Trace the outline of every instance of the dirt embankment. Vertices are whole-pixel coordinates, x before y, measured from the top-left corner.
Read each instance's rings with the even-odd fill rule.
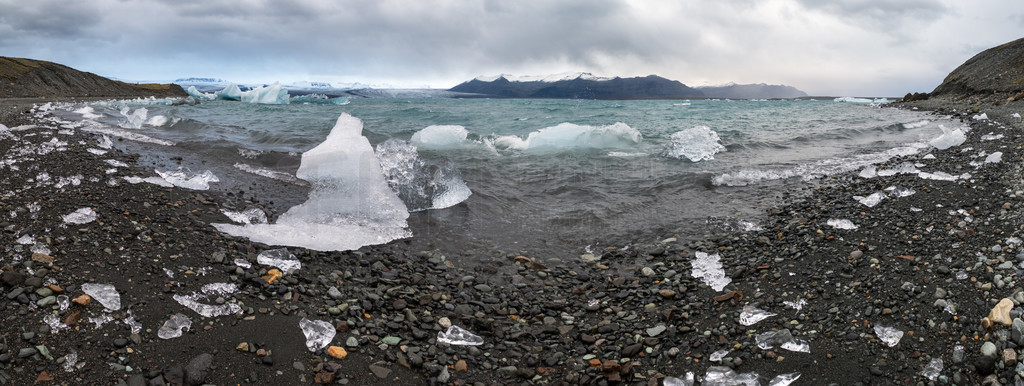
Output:
[[[174,84],[133,84],[111,80],[95,74],[81,71],[56,63],[22,58],[0,57],[0,98],[62,98],[83,97],[128,98],[156,96],[157,97],[186,97],[187,93],[179,86]]]

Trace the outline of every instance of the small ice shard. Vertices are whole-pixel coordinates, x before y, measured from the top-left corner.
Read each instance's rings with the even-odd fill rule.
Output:
[[[165,187],[173,187],[174,185],[160,177],[156,176],[151,177],[143,178],[136,176],[128,176],[122,178],[132,184],[136,184],[140,183],[145,182]]]
[[[779,346],[784,349],[791,351],[810,353],[809,344],[804,340],[795,338],[787,328],[779,331],[769,331],[758,335],[755,339],[760,349],[767,350]]]
[[[97,155],[104,155],[108,152],[105,150],[98,149],[92,148],[88,148],[87,151],[92,154]]]
[[[695,259],[691,262],[692,270],[692,277],[700,279],[707,285],[717,291],[722,291],[732,280],[726,276],[718,254],[711,255],[698,251],[695,254]]]
[[[848,230],[855,230],[859,227],[853,223],[849,220],[845,219],[829,219],[826,224],[834,228]]]
[[[719,362],[729,354],[730,350],[720,350],[714,352],[710,355],[709,360],[712,362]]]
[[[27,245],[34,244],[35,242],[34,237],[30,235],[26,234],[19,237],[16,241],[19,244],[23,245]]]
[[[64,361],[63,367],[66,372],[72,372],[75,370],[78,360],[78,356],[76,350],[72,350],[63,357]]]
[[[739,317],[739,323],[744,326],[750,326],[767,318],[778,315],[776,314],[765,311],[752,306],[746,305],[748,306],[744,306]]]
[[[43,318],[43,322],[50,326],[51,332],[55,333],[68,328],[68,326],[61,321],[58,314],[49,313]]]
[[[112,316],[106,312],[105,312],[100,315],[96,317],[91,317],[88,319],[90,323],[94,323],[96,325],[95,328],[97,329],[101,328],[103,324],[114,320]]]
[[[712,366],[708,368],[701,385],[716,386],[760,386],[759,376],[756,372],[742,373],[737,373],[728,367],[722,366]]]
[[[1004,134],[996,134],[988,133],[990,134],[983,135],[981,138],[982,141],[989,141],[1002,139],[1004,138]]]
[[[279,248],[281,249],[268,250],[262,251],[257,257],[257,263],[264,265],[273,266],[278,268],[287,273],[301,268],[301,262],[286,248]]]
[[[94,299],[95,299],[109,311],[118,311],[121,307],[120,296],[115,287],[109,284],[104,284],[86,283],[81,286],[81,290]]]
[[[984,163],[997,163],[1001,162],[1003,153],[1001,152],[994,152],[986,157],[984,161]]]
[[[130,329],[133,334],[138,334],[142,329],[142,325],[134,318],[134,314],[128,309],[128,317],[123,321]]]
[[[987,120],[989,119],[987,115],[987,113],[983,113],[981,114],[980,114],[972,116],[972,119],[975,120]]]
[[[207,170],[201,173],[195,174],[191,174],[180,168],[176,171],[166,171],[154,170],[158,175],[165,180],[175,186],[193,190],[208,190],[210,182],[219,182],[219,178],[212,173],[211,171]]]
[[[202,303],[199,300],[208,300],[209,296],[214,295],[220,296],[234,294],[237,290],[237,285],[228,283],[211,283],[203,286],[200,292],[195,292],[188,295],[174,295],[173,298],[180,304],[205,317],[213,317],[234,314],[241,312],[241,307],[235,303],[229,303],[217,305],[213,305]]]
[[[922,370],[922,375],[929,379],[929,380],[934,381],[937,379],[943,368],[943,360],[939,358],[933,358],[925,367],[923,371]]]
[[[251,268],[251,263],[248,261],[244,259],[240,258],[236,258],[234,261],[234,264],[239,267],[244,268],[246,269]]]
[[[1013,119],[1014,118],[1016,118],[1020,119],[1021,117],[1022,116],[1018,113],[1016,113],[1012,114]]]
[[[670,137],[671,144],[664,154],[667,157],[679,159],[687,159],[694,162],[713,160],[716,154],[727,150],[720,142],[721,140],[718,134],[709,127],[701,125],[673,133]]]
[[[104,161],[112,166],[117,167],[128,167],[129,165],[125,163],[118,160],[112,159],[106,159],[108,160],[104,160]]]
[[[948,149],[948,148],[961,145],[966,141],[966,136],[963,130],[959,128],[952,130],[940,125],[939,128],[943,130],[943,134],[933,139],[929,143],[930,145],[940,150]]]
[[[99,141],[98,139],[98,143],[97,146],[104,149],[111,149],[113,145],[112,141],[105,135],[103,135]]]
[[[183,330],[190,330],[192,320],[187,316],[180,313],[176,313],[169,318],[158,330],[158,337],[165,340],[175,338],[182,336]]]
[[[445,331],[439,331],[437,335],[437,342],[452,345],[469,345],[473,346],[482,345],[484,342],[483,338],[468,331],[458,326],[452,325]]]
[[[876,192],[866,197],[856,196],[854,197],[857,201],[866,206],[871,207],[875,206],[887,197],[883,192]]]
[[[876,176],[877,176],[877,170],[875,166],[868,166],[859,172],[859,176],[863,178],[872,178]]]
[[[887,346],[892,347],[896,346],[904,335],[904,332],[892,327],[886,327],[879,325],[875,325],[874,330],[879,339],[883,341]]]
[[[799,300],[795,302],[787,301],[783,301],[783,304],[788,307],[792,308],[798,311],[802,309],[807,303],[806,299],[799,299]]]
[[[663,386],[694,386],[695,382],[695,374],[692,372],[687,372],[682,378],[670,377],[665,377],[663,380]]]
[[[244,224],[266,224],[268,220],[265,212],[258,208],[249,208],[240,212],[231,211],[226,209],[222,209],[221,212],[233,222]]]
[[[298,323],[306,338],[306,345],[309,351],[313,352],[328,346],[333,339],[336,333],[334,326],[330,322],[318,320],[313,321],[303,318]]]
[[[71,213],[62,216],[63,222],[70,224],[85,224],[96,220],[97,216],[96,212],[92,209],[88,207],[84,207],[86,208],[81,208]]]
[[[884,169],[877,172],[877,176],[891,176],[899,174],[916,174],[920,172],[914,164],[908,162],[904,162],[897,166],[889,168]]]
[[[57,299],[57,303],[59,308],[61,311],[65,310],[69,307],[70,303],[70,298],[66,295],[58,295],[56,299]]]
[[[789,386],[798,379],[802,375],[798,371],[793,373],[781,374],[777,376],[770,381],[768,386]]]
[[[889,194],[898,197],[906,197],[912,195],[917,192],[912,189],[899,187],[897,186],[892,186],[884,190],[887,192],[889,192]]]

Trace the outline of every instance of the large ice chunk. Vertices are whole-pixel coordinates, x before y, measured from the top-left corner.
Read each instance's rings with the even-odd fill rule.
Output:
[[[253,224],[249,225],[213,224],[220,231],[267,244],[293,246],[325,251],[357,249],[366,245],[380,244],[411,236],[406,221],[409,215],[407,208],[387,184],[382,169],[367,138],[361,135],[363,126],[360,120],[346,113],[339,117],[335,126],[324,142],[303,154],[297,177],[312,184],[308,200],[304,203],[293,207],[279,217],[275,224]]]
[[[80,286],[84,293],[95,299],[108,310],[113,311],[118,311],[121,307],[120,297],[115,287],[110,284],[103,284],[87,283]]]
[[[330,322],[317,320],[313,321],[303,318],[298,322],[306,339],[306,347],[312,352],[328,346],[333,339],[336,333],[334,326]]]
[[[197,99],[202,100],[211,100],[216,98],[216,96],[212,94],[208,94],[204,93],[198,91],[195,86],[190,86],[186,91],[189,95]]]
[[[242,92],[237,84],[232,83],[227,86],[223,89],[215,93],[215,97],[218,99],[239,101],[242,97]]]
[[[887,346],[892,347],[896,346],[904,335],[904,332],[893,327],[887,327],[879,325],[874,325],[874,331],[880,340],[882,340]]]
[[[165,340],[180,337],[182,334],[183,330],[190,330],[192,320],[185,315],[180,313],[176,313],[169,318],[158,330],[158,337]]]
[[[392,189],[402,200],[410,211],[420,211],[430,209],[441,209],[453,206],[467,199],[471,195],[471,191],[462,179],[461,174],[451,161],[433,162],[420,158],[416,147],[409,143],[398,139],[391,139],[377,145],[376,153],[388,183]]]
[[[624,123],[618,122],[612,125],[602,126],[594,126],[565,123],[545,128],[529,133],[526,139],[516,136],[498,136],[493,139],[493,144],[497,149],[512,150],[542,150],[547,151],[559,149],[589,149],[630,148],[634,147],[642,141],[642,133]]]
[[[963,130],[959,128],[951,130],[940,124],[940,130],[942,128],[943,134],[931,140],[929,144],[934,147],[941,150],[960,145],[966,141],[966,136]]]
[[[266,104],[289,104],[290,100],[287,90],[283,88],[279,82],[276,82],[270,85],[257,88],[241,93],[241,101],[249,103]]]
[[[777,331],[768,331],[758,335],[755,339],[760,349],[767,350],[777,346],[790,351],[799,352],[810,353],[809,344],[804,340],[793,337],[792,332],[788,329],[784,329]]]
[[[718,254],[710,255],[699,251],[695,253],[695,259],[691,262],[692,268],[691,276],[700,279],[707,285],[711,287],[716,291],[722,291],[726,285],[730,283],[731,279],[725,276],[724,269]]]
[[[413,134],[410,140],[411,143],[420,148],[435,149],[445,149],[459,146],[467,142],[468,132],[463,126],[451,125],[431,125]]]
[[[71,224],[83,224],[91,222],[97,219],[97,215],[95,211],[88,207],[84,207],[86,208],[81,208],[71,213],[62,216],[63,222]]]
[[[695,127],[672,134],[670,138],[670,146],[666,151],[665,156],[680,159],[686,158],[693,162],[705,161],[714,159],[714,155],[727,149],[719,143],[720,138],[716,132],[706,126],[695,126]]]

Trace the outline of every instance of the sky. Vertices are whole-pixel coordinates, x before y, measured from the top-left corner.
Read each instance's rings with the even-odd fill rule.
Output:
[[[812,95],[847,96],[901,96],[908,92],[930,92],[955,68],[982,50],[1024,37],[1024,9],[1019,0],[665,0],[255,0],[0,0],[0,55],[52,61],[108,77],[138,81],[167,81],[187,77],[213,77],[241,83],[296,82],[300,81],[359,82],[382,86],[447,88],[484,74],[540,75],[582,71],[605,77],[658,75],[694,86],[732,82],[792,85]]]

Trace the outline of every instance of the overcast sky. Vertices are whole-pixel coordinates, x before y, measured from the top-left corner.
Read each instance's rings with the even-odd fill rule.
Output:
[[[216,77],[236,82],[311,81],[386,83],[394,86],[447,88],[476,76],[497,74],[536,75],[582,71],[601,76],[631,76],[660,75],[692,86],[730,82],[788,84],[815,95],[901,96],[908,91],[932,91],[952,69],[986,48],[1024,37],[1024,9],[1019,0],[575,0],[347,0],[343,1],[225,0],[0,0],[0,55],[49,60],[105,76],[129,80],[171,80],[187,76]]]

